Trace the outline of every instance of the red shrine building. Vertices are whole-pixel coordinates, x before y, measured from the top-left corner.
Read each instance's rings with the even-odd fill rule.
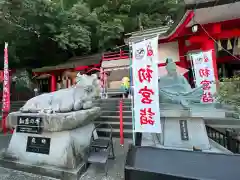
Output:
[[[229,77],[240,74],[240,0],[222,0],[185,0],[185,9],[178,15],[179,19],[170,27],[166,26],[126,34],[126,46],[130,45],[133,42],[150,38],[157,35],[159,38],[159,66],[164,66],[167,58],[170,58],[174,60],[178,66],[190,70],[184,76],[191,82],[193,77],[192,74],[192,68],[190,59],[190,55],[194,53],[211,50],[215,79],[217,80],[223,77]],[[86,57],[74,58],[70,59],[67,63],[58,66],[41,68],[32,71],[44,91],[53,91],[57,90],[62,79],[62,73],[66,70],[82,71],[84,74],[91,70],[89,69],[100,68],[107,74],[105,81],[105,88],[116,89],[120,87],[122,77],[129,75],[130,59],[129,53],[127,51],[119,50],[120,51],[100,54]],[[68,79],[64,79],[64,86],[67,87],[72,84],[72,80]]]
[[[240,74],[240,1],[218,0],[198,0],[197,3],[193,0],[185,0],[185,11],[179,14],[179,18],[172,27],[163,27],[127,34],[128,38],[126,39],[126,43],[129,43],[149,38],[158,34],[159,40],[159,66],[164,65],[167,58],[173,59],[176,63],[178,65],[189,70],[188,74],[184,76],[190,80],[192,78],[191,65],[190,60],[191,54],[199,52],[212,50],[212,54],[214,73],[216,80],[220,79],[222,77],[229,77]]]

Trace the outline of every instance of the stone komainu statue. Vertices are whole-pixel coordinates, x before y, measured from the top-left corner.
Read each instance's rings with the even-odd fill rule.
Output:
[[[76,80],[76,85],[66,89],[62,89],[55,92],[50,93],[46,93],[35,97],[27,101],[25,105],[19,110],[22,112],[26,112],[33,113],[40,112],[51,113],[58,112],[56,113],[65,112],[78,111],[78,110],[91,108],[92,106],[92,100],[93,100],[100,95],[100,86],[98,78],[97,80],[97,75],[94,74],[90,76],[84,75],[77,75]]]
[[[89,146],[92,133],[94,126],[94,120],[100,116],[101,108],[92,103],[96,96],[99,96],[99,83],[96,75],[86,76],[88,75],[78,75],[76,78],[76,85],[67,89],[62,89],[58,91],[37,96],[27,101],[26,103],[19,111],[10,113],[7,118],[6,124],[8,128],[15,128],[15,129],[8,147],[5,152],[5,157],[9,157],[18,161],[23,161],[32,164],[45,164],[62,168],[72,169],[77,167],[82,163],[85,156],[86,150]],[[48,138],[50,143],[49,152],[47,155],[39,153],[34,153],[26,151],[27,143],[31,137],[40,137],[45,139]],[[32,129],[28,126],[37,126],[32,121],[38,123],[37,128],[42,130],[38,135],[28,131]],[[16,131],[20,128],[22,133]],[[24,127],[22,128],[22,122],[24,122]]]

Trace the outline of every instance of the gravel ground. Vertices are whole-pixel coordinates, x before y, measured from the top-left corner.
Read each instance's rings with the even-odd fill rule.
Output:
[[[0,168],[0,180],[56,180],[58,179],[46,177],[38,175],[31,174],[13,170],[10,169]]]
[[[126,141],[124,147],[120,146],[119,143],[119,139],[114,139],[114,147],[116,158],[115,160],[109,160],[108,167],[108,174],[106,177],[104,171],[104,166],[102,165],[96,165],[92,164],[89,168],[86,173],[85,172],[79,180],[123,180],[124,178],[124,167],[125,159],[128,147],[130,141]],[[56,180],[56,179],[33,174],[29,173],[22,172],[9,169],[1,168],[0,166],[0,180]],[[5,148],[7,147],[11,136],[9,135],[6,136],[0,135],[0,149]]]

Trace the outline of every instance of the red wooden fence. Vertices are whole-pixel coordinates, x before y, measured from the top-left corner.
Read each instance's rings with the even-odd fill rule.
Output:
[[[120,49],[119,51],[111,52],[107,52],[102,55],[102,60],[105,61],[113,60],[124,59],[128,59],[129,57],[129,51],[125,51]]]

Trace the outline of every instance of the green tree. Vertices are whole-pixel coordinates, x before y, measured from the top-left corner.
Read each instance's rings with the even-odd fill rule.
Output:
[[[4,41],[9,41],[9,49],[10,67],[40,67],[46,65],[53,65],[65,61],[72,56],[93,53],[106,50],[124,43],[123,40],[124,34],[133,31],[164,25],[168,23],[170,18],[174,19],[176,12],[181,5],[177,4],[175,0],[109,0],[2,0],[0,3],[0,48],[3,49]]]

